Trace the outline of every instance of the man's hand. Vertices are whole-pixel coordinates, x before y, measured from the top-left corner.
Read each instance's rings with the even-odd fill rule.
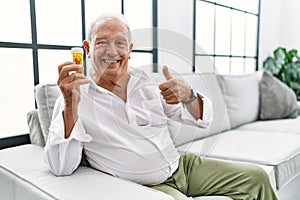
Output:
[[[191,90],[190,86],[186,84],[182,81],[173,78],[169,71],[167,66],[165,65],[164,65],[162,70],[164,75],[166,79],[167,80],[159,85],[159,89],[161,90],[161,94],[165,100],[167,104],[177,104],[181,102],[189,100],[192,94],[191,95]]]
[[[63,113],[65,128],[65,138],[68,138],[70,135],[73,127],[77,119],[78,115],[77,110],[78,112],[78,106],[80,99],[80,85],[86,84],[90,82],[88,78],[82,74],[83,70],[83,66],[75,64],[73,63],[75,62],[66,62],[58,66],[59,77],[57,83],[63,95],[65,103],[65,108]],[[79,73],[73,73],[69,74],[74,71],[76,71]]]
[[[86,76],[82,75],[83,67],[80,65],[75,64],[72,62],[66,62],[58,66],[59,77],[57,83],[64,97],[66,107],[73,106],[78,106],[78,104],[80,100],[80,87],[78,86],[89,83],[89,81]],[[78,71],[80,73],[75,73],[69,74],[74,71]]]

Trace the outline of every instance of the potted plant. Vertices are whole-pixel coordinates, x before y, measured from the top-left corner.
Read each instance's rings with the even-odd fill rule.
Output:
[[[286,48],[280,47],[277,48],[277,49],[273,51],[274,57],[268,57],[264,60],[263,64],[263,68],[266,70],[270,72],[276,77],[283,82],[295,92],[298,102],[300,99],[300,58],[298,55],[298,51],[294,49],[287,51]]]

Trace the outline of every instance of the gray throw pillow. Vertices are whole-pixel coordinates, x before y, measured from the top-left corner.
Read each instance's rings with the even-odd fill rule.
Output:
[[[291,89],[285,84],[271,74],[270,72],[264,71],[260,84],[260,119],[265,120],[270,119],[291,118],[295,118],[297,115],[297,101],[296,96],[292,89]]]

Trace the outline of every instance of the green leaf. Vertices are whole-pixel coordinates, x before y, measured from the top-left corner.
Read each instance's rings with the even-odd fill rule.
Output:
[[[284,69],[283,72],[285,82],[291,89],[291,84],[292,86],[291,82],[290,77],[286,69]]]
[[[279,64],[278,63],[276,60],[270,57],[268,57],[263,63],[263,68],[270,72],[274,75],[278,74],[281,68],[281,65]]]
[[[300,100],[300,56],[298,56],[298,52],[296,49],[292,49],[288,51],[283,47],[279,47],[273,51],[274,57],[267,57],[263,62],[263,68],[268,71],[270,72],[276,77],[283,82],[294,91],[296,95],[298,100]]]
[[[277,48],[273,53],[274,55],[274,59],[281,64],[285,64],[286,54],[286,49],[281,47]]]

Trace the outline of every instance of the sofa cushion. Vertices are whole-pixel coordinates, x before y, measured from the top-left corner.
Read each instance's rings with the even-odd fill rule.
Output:
[[[31,143],[34,144],[36,144],[40,146],[44,146],[45,144],[44,138],[42,132],[38,115],[38,110],[36,109],[33,110],[27,113],[27,121],[29,129],[30,135],[29,133]]]
[[[50,124],[55,103],[56,100],[61,93],[57,84],[40,84],[35,86],[36,95],[36,99],[38,110],[38,114],[41,127],[42,130],[45,143],[46,143],[48,137],[49,129]]]
[[[223,159],[256,163],[262,165],[273,166],[275,171],[276,187],[279,189],[286,185],[290,181],[300,174],[300,152],[299,154],[300,146],[299,142],[300,140],[300,135],[292,134],[286,134],[278,132],[246,131],[245,130],[232,130],[187,144],[178,147],[179,151],[200,153],[203,156]]]
[[[176,146],[181,145],[185,143],[193,141],[193,140],[205,137],[219,133],[230,128],[229,120],[224,99],[216,78],[216,75],[212,73],[208,73],[206,74],[196,74],[180,75],[180,77],[176,77],[182,79],[187,82],[193,86],[195,90],[208,97],[212,100],[213,109],[213,113],[214,119],[209,127],[205,128],[202,128],[195,126],[183,124],[175,121],[168,121],[169,128],[171,136],[175,145]]]
[[[259,131],[279,132],[287,134],[296,134],[300,135],[300,116],[296,117],[298,118],[288,119],[266,120],[258,121],[243,125],[237,128],[238,130],[242,130]]]
[[[231,128],[234,128],[243,124],[248,123],[254,121],[258,119],[259,111],[259,81],[260,77],[258,73],[246,75],[218,75],[218,79],[220,87],[225,99],[225,103],[226,103],[230,121]]]
[[[267,119],[293,118],[295,118],[298,114],[298,110],[297,99],[295,94],[293,90],[291,89],[285,84],[272,75],[270,72],[264,71],[260,84],[260,119],[266,120]]]
[[[151,200],[172,200],[172,197],[162,192],[145,187],[135,183],[119,179],[88,167],[80,167],[70,176],[56,177],[49,171],[46,165],[43,161],[43,148],[36,145],[24,145],[6,149],[0,151],[0,187],[0,194],[8,195],[8,198],[3,198],[6,199],[24,199],[70,199],[74,200],[91,199],[113,199],[132,200],[136,199]]]

